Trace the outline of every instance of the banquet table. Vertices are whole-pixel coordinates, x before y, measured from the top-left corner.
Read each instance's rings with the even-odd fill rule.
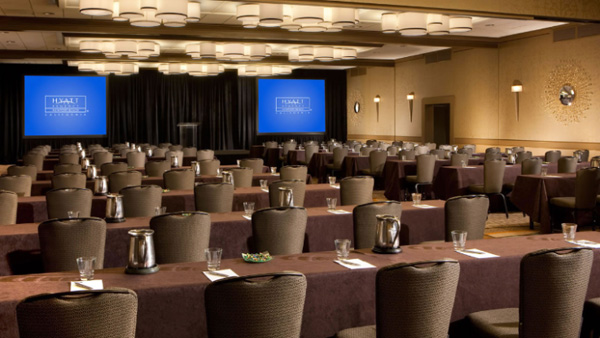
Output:
[[[249,154],[249,158],[262,158],[264,153],[265,147],[264,145],[252,145],[250,148]]]
[[[59,158],[45,157],[43,163],[43,170],[53,170],[55,165],[59,164]],[[196,161],[196,156],[184,156],[182,166],[190,166],[192,161]],[[113,158],[113,162],[125,162],[127,161],[126,157],[123,157],[116,155]],[[148,161],[161,161],[166,159],[164,157],[160,158],[155,157],[147,158]],[[22,165],[23,163],[22,159],[17,160],[17,164]],[[240,157],[245,157],[244,155]],[[94,160],[89,160],[92,162]]]
[[[248,264],[239,258],[222,260],[221,269],[231,269],[239,275],[246,275],[285,271],[297,271],[306,275],[307,289],[302,322],[302,337],[329,337],[344,328],[375,324],[375,279],[378,268],[397,263],[449,258],[458,260],[460,264],[460,276],[451,319],[454,325],[460,323],[469,313],[496,308],[519,307],[519,278],[520,260],[527,253],[542,249],[571,247],[575,246],[564,241],[561,234],[467,241],[468,248],[476,248],[496,254],[501,257],[484,259],[472,258],[454,251],[451,243],[428,244],[404,246],[402,253],[389,255],[376,254],[367,249],[351,251],[350,258],[359,258],[377,267],[369,269],[348,269],[333,262],[335,251],[306,253],[297,255],[275,256],[272,261],[262,264]],[[147,275],[126,275],[122,267],[96,271],[95,278],[103,280],[105,288],[119,287],[133,289],[138,295],[138,309],[136,337],[144,338],[163,337],[207,337],[204,301],[204,292],[209,281],[202,272],[206,269],[206,262],[161,265],[158,273]],[[0,295],[0,336],[7,338],[17,338],[18,332],[15,311],[16,304],[23,298],[36,294],[68,291],[69,282],[78,279],[77,271],[0,277],[3,292]],[[590,281],[597,281],[600,277],[600,250],[594,248],[594,257]],[[590,282],[588,288],[586,299],[600,297],[600,283]],[[577,238],[600,242],[600,232],[579,232]]]
[[[39,254],[39,243],[37,231],[39,223],[0,226],[0,275],[42,272]],[[339,238],[347,238],[354,242],[352,211],[355,206],[340,206],[336,210],[345,210],[346,214],[335,214],[328,212],[326,207],[306,208],[308,216],[304,248],[303,252],[313,252],[334,250],[334,239]],[[425,241],[443,240],[445,235],[444,226],[444,201],[426,201],[435,208],[426,209],[414,207],[411,202],[402,203],[401,232],[400,236],[402,245],[415,244]],[[243,218],[243,210],[229,213],[211,213],[211,228],[210,247],[223,247],[223,258],[238,258],[242,252],[251,252],[248,244],[251,240],[252,232],[251,221]],[[105,268],[125,266],[127,262],[129,241],[127,231],[139,228],[148,228],[150,217],[127,218],[123,223],[108,223],[104,264]]]
[[[344,159],[342,163],[341,172],[341,177],[357,176],[361,170],[370,169],[369,156],[363,156],[358,153],[354,152],[348,154]],[[386,161],[396,160],[399,157],[395,156],[388,156]]]
[[[288,156],[287,160],[289,165],[298,165],[305,161],[305,150],[295,149],[296,150],[291,150],[288,152]]]
[[[333,160],[333,152],[318,152],[313,155],[308,166],[308,172],[312,177],[316,177],[319,183],[323,183],[328,182],[327,175],[328,177],[328,171],[326,165]]]
[[[280,158],[282,155],[283,148],[280,147],[276,148],[267,148],[264,157],[264,164],[269,167],[278,167],[280,163]]]
[[[45,196],[32,196],[30,197],[19,197],[17,211],[17,223],[24,223],[41,222],[47,219],[47,212]],[[233,211],[243,211],[243,202],[255,202],[255,210],[259,209],[269,207],[269,194],[258,187],[237,188],[234,192],[233,207]],[[191,211],[195,210],[194,190],[174,190],[163,193],[162,206],[166,206],[168,212],[183,211]],[[313,207],[326,206],[326,197],[340,198],[340,190],[332,187],[328,184],[307,184],[306,189],[304,207]],[[105,218],[106,197],[102,196],[94,196],[92,200],[92,208],[91,215],[97,217]]]

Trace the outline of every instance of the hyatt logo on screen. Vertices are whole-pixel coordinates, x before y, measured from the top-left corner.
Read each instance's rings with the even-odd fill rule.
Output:
[[[311,106],[310,97],[276,97],[276,114],[308,114],[312,111]]]
[[[54,95],[45,95],[45,116],[87,116],[88,111],[87,108],[87,96],[83,95],[66,95],[62,96]]]

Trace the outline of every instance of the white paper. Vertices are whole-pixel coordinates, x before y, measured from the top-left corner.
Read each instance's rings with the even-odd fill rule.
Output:
[[[470,166],[466,166],[464,167],[462,168],[476,168],[478,167]]]
[[[472,257],[477,258],[486,258],[499,257],[498,255],[492,254],[488,252],[472,248],[474,249],[469,249],[457,251],[456,252]]]
[[[417,205],[413,204],[414,207],[421,208],[425,209],[436,208],[435,206],[424,204],[419,204]]]
[[[203,272],[204,274],[211,282],[214,281],[229,277],[236,277],[238,276],[233,270],[229,269],[223,269],[225,270],[220,270],[214,271],[215,273],[227,275],[227,277],[214,274],[213,273],[212,275],[210,271],[205,271]]]
[[[98,290],[102,290],[103,288],[103,281],[101,280],[90,280],[86,281],[74,281],[70,282],[70,291],[81,291]]]
[[[336,189],[340,189],[340,185],[338,184],[332,184],[334,185],[330,185],[330,187]]]
[[[334,260],[334,262],[343,266],[349,269],[358,269],[375,268],[375,266],[359,259],[346,259],[342,261],[338,260]]]
[[[272,176],[280,176],[280,173],[271,173]]]
[[[600,248],[600,243],[595,242],[586,240],[577,240],[573,241],[567,241],[570,243],[581,246],[585,247],[594,248]]]
[[[344,210],[338,209],[336,210],[328,210],[329,213],[336,214],[351,214],[351,212]]]
[[[563,176],[553,175],[546,175],[545,177],[560,178]]]
[[[243,215],[242,217],[248,220],[251,220],[253,218],[249,215]]]
[[[261,188],[262,191],[267,193],[270,191],[267,189],[263,189]]]

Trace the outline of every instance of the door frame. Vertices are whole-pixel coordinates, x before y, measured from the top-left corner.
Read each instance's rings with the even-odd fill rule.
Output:
[[[428,97],[421,100],[422,108],[422,124],[422,132],[421,141],[425,143],[426,127],[426,123],[425,119],[427,115],[425,114],[427,105],[444,104],[449,104],[449,136],[450,144],[454,144],[454,116],[455,98],[454,94],[449,96]]]

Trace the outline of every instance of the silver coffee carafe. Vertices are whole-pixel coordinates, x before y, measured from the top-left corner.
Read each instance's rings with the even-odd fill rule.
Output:
[[[86,151],[83,149],[82,148],[79,152],[79,157],[82,159],[86,158]]]
[[[108,223],[113,223],[124,222],[125,220],[123,206],[123,196],[118,194],[108,194],[106,204],[106,214],[105,221]]]
[[[87,158],[83,158],[81,159],[81,163],[82,169],[88,170],[87,169],[90,165],[90,160]]]
[[[131,274],[148,274],[157,272],[159,269],[158,265],[156,264],[155,253],[153,238],[154,231],[150,229],[133,229],[128,232],[130,236],[129,254],[128,265],[125,272]]]
[[[507,163],[510,164],[515,164],[516,162],[516,158],[515,154],[512,154],[512,153],[508,155],[507,159]]]
[[[225,183],[229,183],[233,185],[234,185],[234,178],[231,172],[229,171],[223,171],[222,174],[222,182]]]
[[[577,160],[577,162],[582,162],[582,155],[583,155],[581,151],[579,150],[578,150],[574,152],[573,155]]]
[[[192,161],[191,164],[191,168],[194,172],[196,177],[201,175],[200,164],[200,163],[196,161]]]
[[[590,162],[590,167],[599,168],[600,168],[600,157],[598,156],[596,156],[592,158]]]
[[[400,231],[401,227],[400,220],[396,217],[392,215],[376,215],[377,222],[376,231],[375,245],[372,250],[373,252],[380,253],[398,253],[402,251],[400,245]]]
[[[94,181],[94,194],[97,195],[106,195],[108,192],[108,180],[106,176],[97,176]]]
[[[95,165],[89,165],[87,168],[87,178],[90,179],[95,179],[97,176],[97,169]]]
[[[290,207],[294,206],[293,192],[292,188],[288,187],[279,187],[279,194],[280,206],[285,207]]]
[[[153,156],[153,150],[150,148],[146,150],[147,156],[148,158],[149,156],[149,158]]]
[[[171,167],[176,168],[180,167],[179,166],[179,159],[177,155],[175,154],[171,154]]]

